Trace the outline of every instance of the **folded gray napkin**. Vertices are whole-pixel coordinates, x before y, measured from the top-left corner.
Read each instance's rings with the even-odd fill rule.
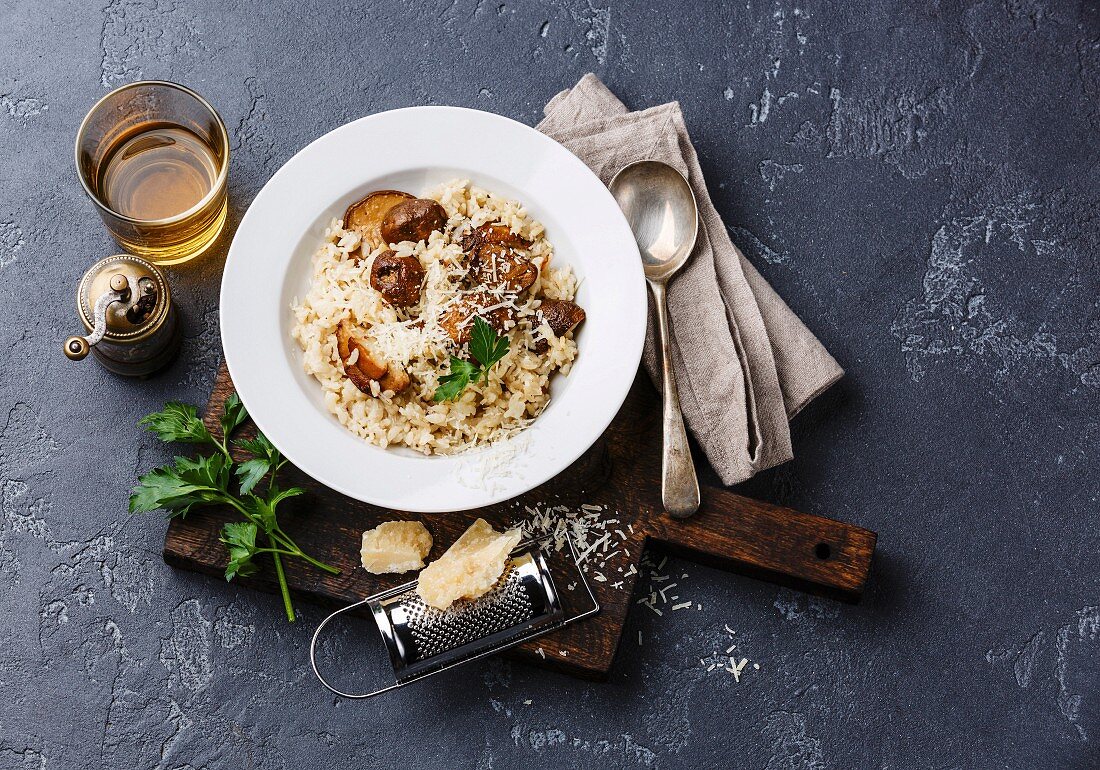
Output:
[[[673,363],[686,423],[724,484],[735,484],[793,457],[788,420],[844,374],[840,366],[735,246],[712,203],[678,103],[674,102],[631,113],[594,74],[587,74],[572,88],[557,94],[544,109],[545,119],[536,127],[571,150],[606,183],[626,164],[645,159],[661,160],[675,166],[690,182],[700,209],[700,230],[695,252],[668,288]],[[652,307],[643,364],[659,389],[661,379]]]

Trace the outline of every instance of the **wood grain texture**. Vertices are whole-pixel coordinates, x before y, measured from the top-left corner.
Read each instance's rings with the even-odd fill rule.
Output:
[[[360,533],[384,521],[400,518],[423,521],[436,540],[430,558],[437,558],[478,515],[502,529],[522,517],[524,506],[564,505],[575,508],[583,504],[605,505],[628,540],[600,568],[610,580],[592,584],[603,611],[597,616],[509,651],[509,655],[577,676],[600,679],[607,675],[616,653],[646,544],[651,541],[697,561],[844,601],[857,601],[868,577],[876,534],[856,526],[745,498],[721,489],[704,488],[700,513],[686,521],[675,521],[660,512],[660,411],[655,392],[640,374],[616,419],[597,443],[562,474],[518,499],[476,511],[419,515],[367,505],[335,493],[289,465],[285,470],[288,482],[305,487],[309,493],[280,507],[283,528],[310,554],[343,569],[339,576],[330,576],[292,559],[286,563],[287,578],[295,596],[331,605],[350,603],[403,580],[408,576],[372,576],[358,566]],[[170,565],[222,576],[227,552],[217,538],[222,523],[233,518],[229,511],[203,508],[169,524],[163,556]],[[224,363],[215,383],[204,419],[214,428],[224,401],[234,390]],[[267,568],[241,582],[269,591],[277,590],[271,572]],[[567,606],[582,607],[577,594],[560,585]],[[254,430],[249,422],[242,430],[243,436]]]

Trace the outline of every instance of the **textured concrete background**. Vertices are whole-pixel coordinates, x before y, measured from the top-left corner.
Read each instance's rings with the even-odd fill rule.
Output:
[[[323,12],[285,1],[115,0],[111,2],[7,0],[0,5],[0,444],[0,768],[404,767],[1084,768],[1100,765],[1100,542],[1096,525],[1100,452],[1100,235],[1097,222],[1100,73],[1100,18],[1091,2],[871,3],[846,10],[816,0],[652,7],[595,0],[329,4]],[[84,111],[109,88],[140,78],[168,78],[192,85],[218,106],[233,136],[231,188],[234,224],[268,176],[306,142],[359,115],[420,103],[478,107],[534,123],[548,97],[593,70],[634,107],[680,98],[716,201],[737,242],[848,369],[847,380],[795,422],[796,461],[747,484],[747,493],[866,525],[881,534],[872,585],[862,606],[846,607],[673,560],[664,569],[705,612],[655,614],[636,606],[610,683],[595,685],[497,661],[365,705],[333,702],[307,672],[304,646],[321,611],[304,604],[301,623],[289,628],[275,598],[165,567],[159,556],[165,525],[155,514],[131,519],[123,511],[134,476],[169,456],[133,423],[171,397],[203,403],[220,356],[216,295],[224,251],[170,275],[188,324],[180,361],[152,382],[128,382],[62,358],[59,341],[78,329],[70,295],[88,264],[115,250],[73,176],[71,144]],[[753,662],[740,679],[699,664],[733,645]]]

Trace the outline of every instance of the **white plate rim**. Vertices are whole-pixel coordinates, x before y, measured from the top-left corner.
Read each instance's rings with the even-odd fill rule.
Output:
[[[526,125],[497,114],[462,107],[420,106],[375,113],[339,126],[308,144],[275,172],[254,199],[240,223],[226,259],[220,295],[221,338],[227,366],[241,398],[257,425],[291,462],[319,482],[351,498],[397,510],[431,513],[474,509],[508,500],[548,481],[571,464],[601,436],[620,409],[636,375],[645,335],[647,299],[640,259],[629,227],[606,187],[578,158],[551,138]],[[552,158],[556,168],[574,180],[584,180],[584,195],[619,249],[630,258],[621,257],[623,302],[619,306],[629,309],[614,332],[621,368],[601,381],[600,409],[584,411],[588,422],[563,435],[543,435],[551,408],[515,439],[513,449],[535,443],[530,459],[541,460],[538,441],[565,440],[565,448],[557,450],[548,464],[504,481],[496,489],[459,488],[458,481],[436,483],[431,490],[365,489],[349,481],[346,473],[326,469],[315,453],[288,434],[258,382],[246,349],[241,349],[241,333],[255,334],[236,312],[240,273],[246,267],[253,229],[271,221],[271,210],[285,204],[285,182],[325,156],[326,146],[338,144],[341,137],[359,133],[368,134],[383,123],[399,123],[413,119],[480,123],[487,136],[511,134],[519,142],[532,142]],[[477,451],[449,457],[406,457],[381,449],[350,433],[325,411],[329,422],[362,447],[390,458],[381,464],[406,467],[415,462],[421,474],[429,468],[424,463],[440,463],[457,478],[456,463],[477,462]],[[273,263],[281,287],[298,241],[283,244],[289,254]],[[577,368],[586,354],[582,345]],[[289,306],[275,312],[289,314]],[[288,339],[275,344],[295,344]],[[276,302],[281,304],[282,294],[278,292]],[[349,190],[357,183],[348,179]]]

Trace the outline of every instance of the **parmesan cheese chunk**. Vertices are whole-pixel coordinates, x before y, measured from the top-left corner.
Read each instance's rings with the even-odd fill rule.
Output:
[[[363,533],[362,539],[361,558],[363,567],[371,574],[400,573],[421,569],[433,545],[432,536],[420,521],[389,521]]]
[[[416,592],[427,605],[446,610],[457,599],[472,599],[483,595],[491,589],[504,572],[511,552],[521,539],[521,531],[514,528],[500,534],[487,522],[479,517],[440,558],[428,565],[420,574]]]

